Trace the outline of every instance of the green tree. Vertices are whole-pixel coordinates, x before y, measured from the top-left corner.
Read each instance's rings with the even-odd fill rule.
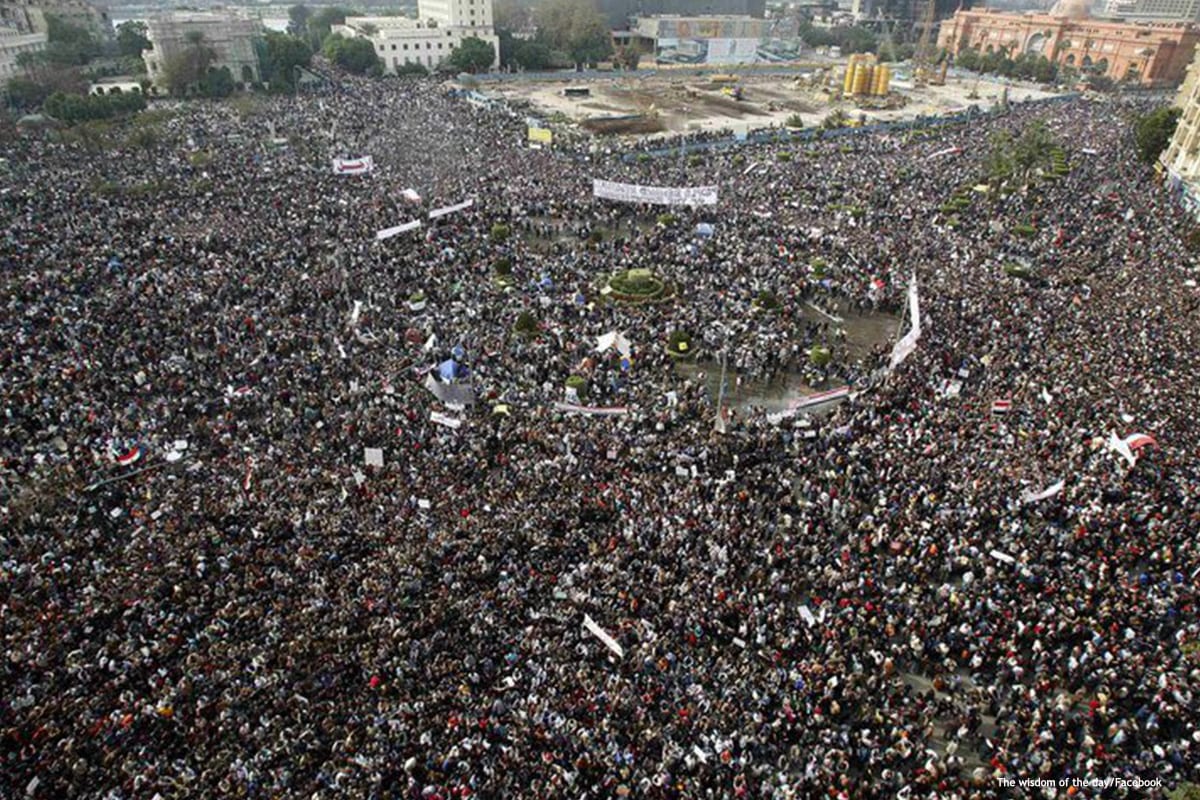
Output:
[[[554,62],[552,51],[544,42],[535,41],[515,40],[513,50],[512,63],[526,70],[542,70],[550,68]]]
[[[310,16],[308,20],[308,29],[309,43],[314,52],[322,49],[323,44],[330,34],[333,25],[339,25],[344,23],[346,17],[349,13],[347,9],[335,6],[321,9]]]
[[[214,68],[209,69],[201,85],[201,92],[205,97],[220,99],[230,96],[235,89],[235,82],[228,67],[222,67],[218,69]]]
[[[89,30],[52,14],[46,14],[47,34],[47,45],[41,56],[47,63],[58,66],[76,66],[86,64],[101,53],[101,46]]]
[[[301,37],[307,34],[309,21],[312,14],[311,10],[307,5],[300,3],[289,8],[288,17],[287,33],[292,36]]]
[[[380,69],[380,62],[373,45],[369,40],[361,38],[346,38],[336,34],[332,34],[326,38],[323,48],[323,53],[325,57],[338,66],[354,74],[363,74]]]
[[[594,63],[607,57],[612,51],[611,36],[605,19],[588,0],[548,0],[538,7],[535,17],[539,39],[552,49],[565,53],[577,64]]]
[[[148,31],[147,26],[143,21],[129,20],[118,25],[116,31],[116,44],[121,55],[130,58],[136,58],[140,59],[143,51],[150,49],[152,45],[147,35]]]
[[[307,67],[311,64],[312,52],[306,40],[296,36],[273,31],[268,31],[265,35],[260,52],[260,62],[264,80],[269,81],[272,86],[287,91],[295,89],[296,67]]]
[[[205,79],[216,57],[215,52],[205,44],[203,33],[196,31],[188,31],[184,38],[188,46],[167,59],[163,67],[165,82],[169,91],[175,95],[182,95],[195,88]]]
[[[476,37],[466,37],[452,52],[446,62],[453,68],[458,71],[473,73],[489,68],[495,60],[496,55],[494,46],[490,43]]]
[[[1161,107],[1150,113],[1139,117],[1135,123],[1134,130],[1136,146],[1140,157],[1145,163],[1153,164],[1170,143],[1181,113],[1180,108],[1170,107]]]

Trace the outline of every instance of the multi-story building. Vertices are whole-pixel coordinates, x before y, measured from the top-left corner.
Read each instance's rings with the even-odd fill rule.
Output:
[[[607,19],[609,26],[615,29],[625,29],[630,27],[630,19],[658,15],[675,15],[699,17],[720,16],[750,16],[761,18],[765,16],[766,0],[601,0],[598,4],[599,10]]]
[[[407,65],[418,64],[430,70],[436,70],[464,39],[474,37],[492,44],[494,55],[493,68],[499,64],[499,39],[494,31],[492,0],[420,0],[417,20],[400,17],[348,17],[342,25],[333,27],[333,31],[344,36],[365,38],[371,41],[387,72],[392,73]]]
[[[1195,22],[1200,21],[1200,0],[1108,0],[1104,10],[1106,15],[1132,21]]]
[[[1179,120],[1169,145],[1160,157],[1160,164],[1165,169],[1167,186],[1186,209],[1195,216],[1200,217],[1200,81],[1192,77],[1200,72],[1200,59],[1194,61],[1189,72],[1189,77],[1175,102],[1182,110]]]
[[[767,30],[768,23],[763,19],[746,16],[650,16],[637,18],[634,42],[645,51],[654,53],[657,63],[698,64],[719,64],[752,63],[756,61],[759,46]]]
[[[14,28],[0,27],[0,91],[4,91],[4,86],[8,80],[23,74],[24,69],[18,62],[22,53],[35,53],[44,49],[47,42],[47,37],[45,33],[21,33]]]
[[[955,55],[970,48],[981,53],[1006,52],[1014,58],[1023,53],[1039,54],[1061,65],[1147,86],[1175,86],[1183,79],[1200,39],[1200,27],[1187,23],[1142,23],[1091,19],[1081,1],[1058,5],[1051,13],[1005,13],[982,9],[957,12],[954,17],[942,23],[937,45]]]
[[[113,30],[107,9],[92,4],[84,0],[0,0],[0,26],[14,28],[19,34],[48,33],[48,17],[55,17],[88,30],[101,39],[112,39]]]
[[[217,69],[227,67],[235,81],[248,84],[260,80],[261,73],[254,41],[263,35],[263,26],[260,17],[233,11],[208,12],[176,11],[152,16],[147,19],[147,35],[153,47],[142,54],[150,78],[157,87],[165,86],[167,65],[173,57],[191,47],[199,45],[211,49],[214,55],[212,67]]]

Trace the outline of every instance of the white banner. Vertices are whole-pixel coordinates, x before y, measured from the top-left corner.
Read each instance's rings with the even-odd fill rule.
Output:
[[[670,187],[646,186],[593,179],[593,193],[595,198],[626,202],[636,202],[663,205],[715,205],[718,201],[718,188],[714,186],[684,187],[675,188]]]
[[[894,369],[902,363],[915,349],[921,334],[921,318],[916,277],[914,273],[910,282],[908,291],[909,311],[909,316],[912,328],[895,344],[890,360],[889,369]]]
[[[423,223],[419,220],[413,220],[400,225],[378,231],[375,236],[376,241],[382,241],[402,233],[420,228]]]
[[[604,416],[621,415],[628,413],[628,407],[589,407],[576,404],[560,402],[556,402],[553,406],[555,410],[570,413],[578,413],[588,415]]]
[[[357,159],[347,159],[333,158],[332,165],[334,174],[364,174],[372,172],[374,166],[373,157],[368,156]]]
[[[1035,493],[1027,490],[1022,497],[1023,502],[1027,504],[1037,502],[1054,496],[1062,492],[1065,487],[1065,481],[1060,480],[1039,492]]]
[[[435,423],[439,424],[452,429],[458,429],[462,424],[462,420],[440,412],[432,411],[430,415],[430,420]]]
[[[431,210],[428,216],[430,220],[436,219],[449,214],[468,209],[473,206],[474,202],[472,198],[458,204]]]
[[[602,641],[609,649],[619,657],[623,657],[624,653],[623,648],[606,632],[602,629],[591,619],[589,615],[585,615],[584,621],[584,625],[586,629]]]

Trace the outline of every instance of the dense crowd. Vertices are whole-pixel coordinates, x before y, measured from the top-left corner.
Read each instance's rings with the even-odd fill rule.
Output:
[[[527,149],[523,116],[449,95],[436,81],[354,82],[335,94],[226,104],[190,103],[157,115],[158,137],[93,143],[50,135],[0,141],[0,281],[0,467],[0,797],[61,798],[976,798],[1013,797],[1004,778],[1161,778],[1161,789],[1109,787],[1103,797],[1160,796],[1179,782],[1200,780],[1198,533],[1196,261],[1183,242],[1189,224],[1134,154],[1123,107],[1082,101],[1024,107],[945,130],[717,149],[699,158],[622,159],[620,150]],[[760,380],[805,369],[813,343],[833,349],[826,386],[850,382],[854,395],[827,415],[781,420],[746,406],[717,434],[712,385],[685,374],[663,348],[672,330],[692,333],[705,371],[723,351],[734,376]],[[989,135],[1042,121],[1065,148],[1072,172],[1007,195],[980,192],[952,226],[940,209],[954,190],[981,182]],[[895,313],[915,272],[924,325],[916,353],[886,376],[888,342],[851,354],[828,315]],[[593,177],[663,186],[718,185],[718,205],[670,210],[593,200]],[[669,304],[610,304],[599,291],[607,274],[645,266],[675,285]],[[451,358],[478,401],[464,409],[442,405],[428,379]],[[569,375],[588,379],[584,405],[629,409],[608,417],[557,409]],[[470,198],[473,206],[382,242],[374,233]],[[1104,445],[1112,433],[1153,435],[1132,466]],[[334,175],[330,158],[371,156],[371,175]],[[632,355],[596,351],[597,337],[616,330],[630,339]],[[621,657],[582,626],[585,614],[617,641]],[[513,332],[523,311],[537,321],[535,336]],[[384,466],[365,466],[364,448],[381,449]],[[495,279],[500,259],[512,265],[511,286]],[[779,300],[775,312],[755,307],[765,291]],[[1016,258],[1039,280],[1009,274]],[[1061,479],[1060,494],[1027,500]]]

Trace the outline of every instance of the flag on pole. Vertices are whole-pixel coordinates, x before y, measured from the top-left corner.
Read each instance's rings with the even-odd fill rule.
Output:
[[[1062,492],[1065,487],[1065,482],[1061,480],[1036,493],[1027,490],[1022,497],[1022,501],[1027,504],[1037,502],[1054,496]]]
[[[117,454],[113,457],[118,465],[122,466],[128,466],[133,464],[140,460],[144,454],[144,450],[141,445],[135,445],[122,454]]]

